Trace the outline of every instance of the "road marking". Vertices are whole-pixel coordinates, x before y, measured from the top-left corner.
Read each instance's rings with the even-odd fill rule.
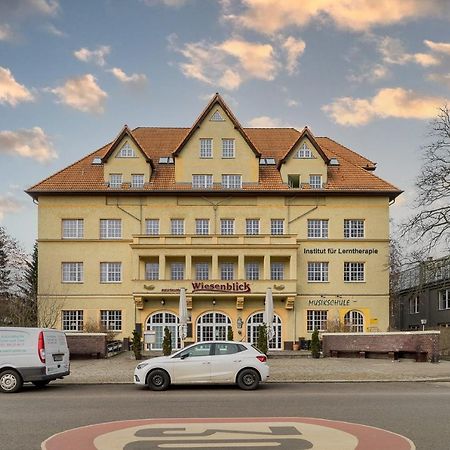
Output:
[[[416,450],[413,442],[403,436],[381,429],[364,425],[323,419],[286,417],[288,418],[254,418],[152,419],[132,420],[97,424],[68,430],[53,436],[42,443],[41,450],[145,450],[172,449],[224,449],[228,448],[250,450],[264,449],[289,450],[293,449],[300,450],[312,449],[317,450],[376,450]]]

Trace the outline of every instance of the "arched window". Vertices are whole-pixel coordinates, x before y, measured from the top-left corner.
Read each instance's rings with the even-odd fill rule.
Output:
[[[263,324],[263,312],[259,312],[252,315],[248,318],[247,323],[247,341],[254,345],[256,345],[258,337],[258,327]],[[282,323],[280,317],[276,314],[274,314],[273,321],[273,337],[269,340],[268,347],[271,350],[282,350]]]
[[[228,329],[231,328],[231,322],[230,318],[226,315],[222,313],[218,312],[209,312],[200,316],[197,320],[197,341],[227,340],[228,333]]]
[[[358,311],[354,310],[347,312],[344,317],[344,323],[350,332],[364,332],[364,317],[362,313]]]
[[[151,330],[156,332],[156,339],[154,344],[147,344],[146,346],[147,350],[162,350],[162,344],[164,336],[164,330],[166,326],[171,333],[172,341],[172,349],[177,349],[181,348],[181,344],[178,331],[179,319],[176,315],[170,312],[160,312],[150,315],[146,324],[146,330]]]

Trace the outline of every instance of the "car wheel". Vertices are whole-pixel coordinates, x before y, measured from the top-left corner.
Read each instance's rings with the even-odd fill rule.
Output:
[[[13,393],[18,391],[22,388],[23,382],[21,377],[18,372],[12,369],[8,369],[0,373],[0,391],[4,393]]]
[[[165,390],[169,387],[170,383],[170,377],[166,371],[159,369],[151,371],[147,378],[147,382],[149,389],[156,391],[161,391]]]
[[[237,383],[240,388],[244,390],[253,390],[257,388],[259,384],[259,376],[258,372],[253,369],[243,369],[238,375],[237,379]]]
[[[39,380],[37,381],[33,381],[32,383],[37,387],[41,388],[49,384],[50,380]]]

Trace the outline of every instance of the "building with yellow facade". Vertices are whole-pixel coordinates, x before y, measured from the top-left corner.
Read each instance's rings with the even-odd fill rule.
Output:
[[[218,93],[209,103],[191,128],[140,127],[132,130],[125,126],[113,141],[27,190],[38,203],[39,297],[41,304],[51,299],[60,309],[59,326],[64,330],[79,331],[89,323],[100,323],[123,339],[129,337],[134,329],[156,330],[156,342],[151,348],[160,350],[164,326],[172,331],[175,347],[180,345],[177,322],[180,289],[185,287],[190,317],[187,337],[191,340],[225,339],[231,327],[234,338],[255,342],[258,326],[262,323],[266,290],[272,288],[274,303],[274,335],[270,343],[272,349],[290,348],[299,337],[308,338],[313,330],[345,325],[353,331],[386,331],[389,324],[388,304],[389,206],[402,191],[374,175],[375,163],[326,137],[315,137],[308,128],[243,128]]]

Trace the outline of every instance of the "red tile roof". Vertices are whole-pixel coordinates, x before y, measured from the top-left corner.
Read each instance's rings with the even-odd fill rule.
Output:
[[[133,190],[129,184],[125,184],[119,189],[110,188],[104,181],[103,164],[92,165],[93,158],[104,158],[116,140],[95,151],[82,159],[31,187],[26,191],[33,197],[47,193],[68,193],[72,192],[83,193],[108,192],[155,192],[194,191],[189,183],[175,183],[175,170],[173,164],[159,164],[159,157],[170,157],[185,139],[193,128],[162,128],[140,127],[133,130],[126,129],[132,136],[155,167],[150,182],[145,184],[143,189]],[[368,193],[388,195],[393,199],[402,192],[391,184],[379,178],[372,173],[376,164],[349,149],[326,137],[317,137],[316,140],[327,159],[338,158],[339,166],[328,166],[328,181],[323,190],[313,192]],[[262,157],[273,157],[277,164],[285,158],[302,133],[293,128],[243,128],[242,130]],[[260,166],[259,183],[244,185],[241,191],[263,191],[267,193],[274,191],[295,191],[282,181],[280,173],[276,166]],[[303,188],[294,192],[312,192],[312,190]],[[223,190],[218,183],[212,190],[217,191]],[[199,190],[204,195],[206,190]]]

